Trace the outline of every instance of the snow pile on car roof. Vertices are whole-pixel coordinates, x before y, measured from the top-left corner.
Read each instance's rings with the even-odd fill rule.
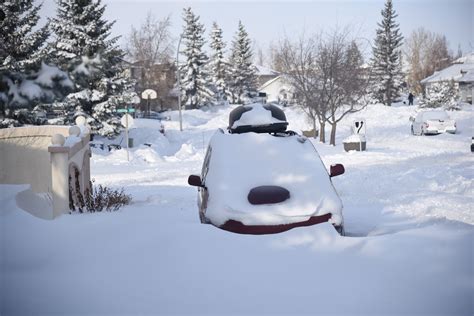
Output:
[[[236,120],[230,128],[234,129],[240,126],[245,126],[250,125],[254,126],[263,125],[267,125],[277,123],[285,123],[286,121],[275,118],[270,110],[266,109],[262,103],[253,103],[255,104],[245,105],[244,108],[249,110],[245,112],[241,115],[240,119]]]
[[[332,212],[335,224],[340,224],[342,204],[330,180],[327,172],[319,156],[313,146],[309,141],[302,142],[297,139],[302,136],[279,137],[256,133],[228,134],[217,132],[210,141],[211,151],[211,158],[205,184],[209,191],[209,197],[206,215],[214,224],[221,225],[231,218],[247,225],[255,225],[265,223],[272,225],[292,223],[307,220],[310,216],[323,215]],[[251,205],[247,199],[247,195],[252,188],[265,185],[274,185],[283,187],[290,191],[290,198],[284,202],[268,205]]]

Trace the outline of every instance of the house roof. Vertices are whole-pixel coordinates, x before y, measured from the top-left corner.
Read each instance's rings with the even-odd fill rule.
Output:
[[[262,85],[258,90],[260,90],[264,89],[273,83],[281,79],[283,77],[280,75],[276,77],[267,81],[263,84]]]
[[[472,64],[474,64],[474,52],[470,52],[459,58],[454,61],[454,63]]]
[[[283,83],[287,85],[291,85],[290,80],[286,75],[282,74],[276,77],[269,80],[264,83],[259,87],[259,91],[264,89],[276,82],[278,81],[282,81]]]
[[[253,65],[256,67],[257,71],[257,76],[278,76],[280,73],[276,71],[266,67],[259,65]]]
[[[457,81],[460,82],[468,83],[470,82],[474,82],[474,69],[472,69],[468,71]]]
[[[466,55],[464,59],[461,60],[465,63],[455,63],[446,68],[436,72],[432,75],[420,81],[423,84],[440,82],[453,80],[457,82],[473,82],[471,73],[474,71],[474,54]],[[472,55],[472,59],[468,57]]]

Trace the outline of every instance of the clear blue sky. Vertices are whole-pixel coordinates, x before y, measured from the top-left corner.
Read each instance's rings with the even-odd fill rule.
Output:
[[[356,32],[356,36],[368,38],[372,41],[375,35],[376,24],[381,20],[380,12],[384,6],[385,0],[381,0],[289,1],[170,1],[144,0],[102,0],[106,5],[105,18],[116,21],[113,30],[113,35],[128,35],[132,25],[139,26],[149,10],[159,18],[172,15],[173,35],[178,37],[182,27],[182,9],[190,5],[204,24],[208,33],[214,20],[224,31],[224,39],[229,43],[237,28],[238,20],[242,21],[252,39],[264,50],[271,41],[277,42],[284,32],[290,36],[300,34],[304,28],[309,33],[337,26],[352,25]],[[452,52],[456,52],[459,43],[463,52],[474,51],[474,0],[393,0],[394,7],[399,16],[398,20],[403,36],[408,37],[413,30],[421,26],[430,31],[446,35]],[[55,0],[44,0],[41,14],[42,18],[55,15]]]

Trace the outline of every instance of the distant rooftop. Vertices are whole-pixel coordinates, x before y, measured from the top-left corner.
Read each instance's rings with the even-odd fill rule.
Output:
[[[257,69],[257,75],[260,76],[276,76],[280,75],[280,73],[276,71],[266,67],[259,65],[254,65]]]
[[[456,64],[474,64],[474,52],[470,52],[461,57],[457,59],[452,63]]]
[[[426,84],[453,80],[457,82],[474,82],[474,52],[472,52],[467,54],[462,57],[455,60],[452,65],[451,65],[446,68],[436,72],[432,75],[420,81],[422,84]]]

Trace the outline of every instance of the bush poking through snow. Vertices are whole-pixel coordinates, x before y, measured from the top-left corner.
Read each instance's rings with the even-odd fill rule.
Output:
[[[106,187],[99,184],[98,186],[92,186],[92,190],[87,190],[85,196],[85,207],[88,212],[100,212],[104,210],[107,211],[116,211],[122,207],[122,206],[130,204],[131,200],[132,200],[131,196],[124,193],[124,189],[117,190]]]
[[[432,108],[443,107],[447,110],[460,110],[459,99],[459,90],[456,83],[452,79],[451,81],[434,83],[426,88],[426,97],[421,100],[420,107],[427,108]]]
[[[76,177],[75,186],[77,190],[70,190],[70,208],[72,212],[87,213],[92,213],[106,211],[112,212],[119,210],[122,206],[130,204],[132,197],[124,193],[124,189],[123,188],[115,190],[107,187],[100,184],[96,186],[93,184],[94,180],[91,182],[90,189],[86,189],[84,196],[80,191],[78,177]]]

